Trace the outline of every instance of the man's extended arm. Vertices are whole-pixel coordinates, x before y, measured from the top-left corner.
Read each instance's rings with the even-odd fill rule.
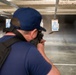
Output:
[[[42,42],[37,45],[38,51],[39,51],[46,61],[52,65],[52,69],[49,71],[47,75],[60,75],[60,73],[58,69],[57,70],[56,66],[54,66],[52,62],[49,60],[44,51],[44,41]]]

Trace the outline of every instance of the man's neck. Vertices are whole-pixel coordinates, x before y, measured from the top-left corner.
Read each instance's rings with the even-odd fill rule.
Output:
[[[9,32],[4,35],[16,35],[14,33],[10,32]]]

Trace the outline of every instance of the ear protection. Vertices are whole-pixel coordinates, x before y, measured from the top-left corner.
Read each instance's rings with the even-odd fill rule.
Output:
[[[20,23],[18,19],[16,18],[12,18],[11,20],[11,24],[17,27],[20,27]]]

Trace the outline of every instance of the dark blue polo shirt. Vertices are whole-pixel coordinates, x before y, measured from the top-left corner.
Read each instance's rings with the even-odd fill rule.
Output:
[[[47,74],[51,69],[52,66],[48,63],[47,63],[40,53],[39,52],[35,46],[34,46],[30,43],[22,41],[18,42],[16,42],[16,43],[12,45],[11,50],[11,51],[4,64],[0,71],[0,75],[47,75]],[[12,37],[13,36],[4,36],[4,37],[0,39],[0,43],[2,41],[4,41]]]

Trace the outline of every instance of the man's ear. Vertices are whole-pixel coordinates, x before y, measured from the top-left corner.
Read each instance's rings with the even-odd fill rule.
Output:
[[[34,39],[37,35],[38,32],[37,29],[34,29],[31,33],[31,38]]]

